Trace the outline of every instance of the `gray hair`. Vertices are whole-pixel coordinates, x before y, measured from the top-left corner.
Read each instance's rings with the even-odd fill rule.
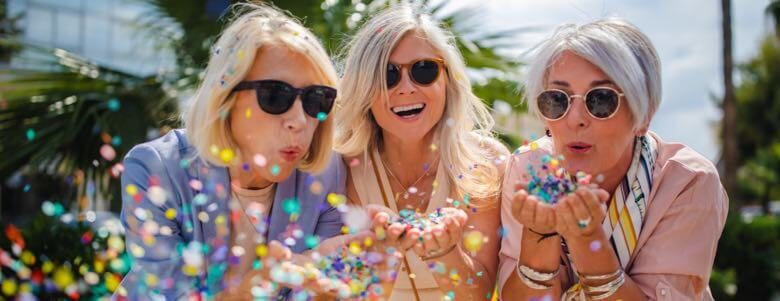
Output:
[[[582,25],[568,24],[559,26],[551,37],[537,47],[536,55],[528,69],[526,85],[526,95],[530,111],[539,116],[539,112],[535,97],[545,89],[549,69],[554,62],[564,51],[570,51],[600,68],[623,92],[633,117],[635,130],[648,126],[661,102],[662,87],[660,61],[656,51],[649,38],[635,26],[620,18],[607,18]]]

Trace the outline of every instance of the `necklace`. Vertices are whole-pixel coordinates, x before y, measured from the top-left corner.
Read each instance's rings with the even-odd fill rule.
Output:
[[[422,175],[410,185],[408,186],[403,185],[399,179],[392,171],[390,167],[384,160],[380,154],[380,159],[385,167],[386,172],[387,172],[403,190],[403,198],[408,199],[409,197],[410,189],[414,187],[418,183],[427,176],[429,175],[430,168],[433,164],[428,164],[423,175]],[[437,158],[432,161],[434,164],[438,158]],[[417,193],[415,191],[411,193]]]

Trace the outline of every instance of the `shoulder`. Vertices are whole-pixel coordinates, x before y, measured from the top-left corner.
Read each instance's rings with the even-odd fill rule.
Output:
[[[340,154],[336,152],[331,152],[328,164],[325,169],[317,173],[309,173],[303,172],[306,177],[314,177],[329,191],[342,191],[347,175],[346,166]]]
[[[183,130],[173,130],[159,138],[134,146],[127,154],[124,159],[127,161],[135,161],[150,164],[166,162],[172,160],[179,161],[183,156],[182,154],[189,152],[191,148],[187,141]]]
[[[718,171],[714,164],[705,157],[691,148],[682,144],[666,142],[654,135],[658,143],[658,158],[655,164],[655,169],[653,177],[654,185],[658,187],[658,195],[681,198],[686,200],[679,200],[672,206],[684,206],[705,207],[722,211],[727,211],[728,199],[725,190],[722,185]]]

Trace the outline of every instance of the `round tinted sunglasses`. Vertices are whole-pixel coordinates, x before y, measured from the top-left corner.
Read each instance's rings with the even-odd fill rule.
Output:
[[[403,70],[406,68],[411,79],[415,84],[422,86],[426,86],[430,85],[437,80],[441,72],[441,70],[445,68],[443,59],[435,58],[429,58],[425,59],[421,59],[407,64],[397,64],[389,63],[387,66],[386,77],[386,81],[388,89],[395,87],[401,80]]]
[[[260,107],[264,112],[275,115],[283,114],[289,110],[293,105],[296,99],[300,94],[304,112],[308,115],[316,119],[321,112],[327,114],[331,111],[337,94],[337,90],[331,87],[318,85],[314,85],[302,88],[296,88],[286,82],[275,80],[260,80],[258,81],[244,81],[237,84],[232,91],[255,90],[258,103]]]
[[[537,96],[537,107],[544,118],[553,121],[561,119],[567,114],[570,109],[572,99],[578,97],[583,98],[589,114],[594,118],[600,120],[605,120],[613,117],[618,110],[620,105],[620,98],[625,95],[612,88],[606,87],[598,87],[590,89],[585,95],[570,95],[564,91],[556,89],[549,89],[542,92]]]

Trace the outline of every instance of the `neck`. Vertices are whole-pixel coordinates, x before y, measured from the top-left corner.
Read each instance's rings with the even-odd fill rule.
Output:
[[[623,152],[617,164],[612,168],[604,172],[604,178],[603,182],[598,185],[605,190],[611,194],[614,194],[620,184],[623,180],[631,166],[632,160],[633,160],[634,142],[632,142],[627,150]]]
[[[379,150],[380,155],[387,166],[404,185],[410,185],[427,172],[423,167],[427,165],[429,175],[435,173],[435,165],[439,155],[439,151],[432,149],[431,145],[433,141],[433,130],[420,139],[416,140],[402,139],[384,131],[382,141],[382,146]]]
[[[249,170],[245,170],[238,166],[231,166],[229,169],[230,174],[231,182],[237,182],[239,187],[247,189],[262,189],[267,187],[273,184],[273,182],[263,177],[257,169],[253,165]]]

